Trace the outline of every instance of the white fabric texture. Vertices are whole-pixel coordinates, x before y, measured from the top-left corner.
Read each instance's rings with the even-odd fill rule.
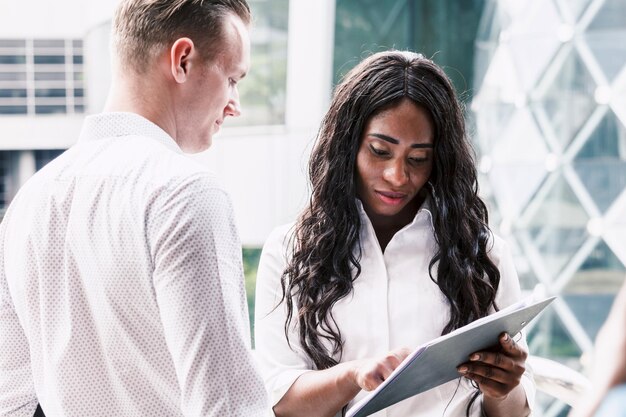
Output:
[[[439,336],[449,319],[448,301],[428,275],[428,266],[436,248],[431,214],[427,200],[412,222],[394,235],[383,254],[368,217],[358,200],[362,225],[360,236],[362,246],[361,275],[355,280],[352,294],[336,303],[332,312],[344,341],[342,362],[383,355],[391,350],[402,347],[414,348]],[[275,309],[282,297],[280,278],[285,267],[293,226],[282,226],[273,231],[263,248],[257,278],[255,334],[256,357],[259,361],[272,404],[276,404],[300,375],[315,368],[303,351],[294,327],[290,328],[290,348],[285,337],[284,329],[286,310],[284,303]],[[378,417],[443,417],[465,416],[467,403],[475,390],[466,378],[460,378],[396,404],[372,415]],[[502,274],[496,302],[500,309],[520,300],[520,288],[510,252],[505,242],[495,236],[490,256]],[[535,388],[530,369],[521,379],[530,405],[534,404]],[[472,408],[472,416],[481,416],[480,398]],[[364,397],[367,393],[362,391],[348,406]],[[526,348],[525,338],[519,342]]]
[[[230,200],[206,168],[184,155],[173,139],[156,125],[133,113],[107,113],[86,118],[79,142],[32,177],[17,194],[0,227],[0,416],[32,416],[38,400],[47,416],[259,416],[267,414],[266,391],[249,349],[249,328],[239,239],[234,223]]]

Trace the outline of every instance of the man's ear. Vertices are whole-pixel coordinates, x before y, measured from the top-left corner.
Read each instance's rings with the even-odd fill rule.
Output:
[[[196,53],[193,41],[188,38],[178,38],[173,44],[170,50],[170,60],[171,72],[176,82],[181,83],[186,82],[192,63],[191,57]]]

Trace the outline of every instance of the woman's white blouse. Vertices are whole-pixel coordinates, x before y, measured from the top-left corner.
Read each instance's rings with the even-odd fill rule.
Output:
[[[428,273],[428,266],[436,248],[433,232],[432,216],[426,202],[411,223],[395,234],[383,254],[367,215],[358,201],[363,229],[360,234],[362,247],[361,274],[355,281],[353,293],[336,303],[333,314],[344,340],[342,362],[382,355],[395,348],[404,347],[414,348],[441,335],[443,329],[449,318],[448,302]],[[285,267],[292,227],[288,225],[277,228],[271,233],[263,249],[257,276],[255,333],[256,353],[271,400],[274,406],[300,375],[315,368],[301,348],[297,335],[292,326],[288,344],[285,335],[286,308],[284,303],[278,305],[282,296],[280,280]],[[375,417],[440,417],[444,417],[464,416],[467,404],[475,390],[466,378],[460,378],[401,402],[377,413]],[[490,257],[499,269],[501,276],[496,302],[500,309],[520,300],[520,288],[510,252],[505,242],[494,236]],[[535,388],[531,375],[528,370],[521,380],[531,409],[534,402]],[[471,416],[480,416],[480,400],[472,408]],[[349,406],[368,393],[362,391]]]

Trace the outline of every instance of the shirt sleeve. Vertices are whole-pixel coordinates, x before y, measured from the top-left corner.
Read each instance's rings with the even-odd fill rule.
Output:
[[[268,409],[265,388],[251,353],[248,314],[244,285],[240,243],[234,222],[230,200],[223,190],[216,187],[206,178],[199,178],[180,185],[164,193],[154,218],[148,222],[147,228],[154,267],[153,283],[166,341],[173,360],[181,392],[181,408],[185,416],[266,416]]]
[[[287,310],[284,302],[281,303],[282,295],[281,279],[286,263],[287,238],[288,226],[284,226],[272,232],[265,243],[261,256],[257,274],[255,310],[255,344],[256,354],[267,389],[270,395],[270,401],[273,406],[281,399],[298,377],[304,373],[313,369],[313,365],[302,349],[297,335],[292,324],[289,329],[289,344],[285,334],[285,324],[287,316]]]
[[[35,392],[30,360],[29,345],[26,335],[18,319],[11,297],[5,271],[4,259],[5,255],[5,229],[9,214],[8,213],[0,226],[0,415],[8,417],[32,417],[36,409],[38,401]]]
[[[499,309],[505,308],[521,299],[521,291],[518,276],[514,266],[513,258],[509,246],[505,241],[494,235],[494,244],[491,253],[491,258],[498,268],[500,272],[500,282],[498,292],[496,298],[496,303]],[[532,415],[534,407],[536,390],[532,369],[527,361],[525,373],[522,375],[521,384],[526,394],[527,401]],[[523,329],[518,336],[511,335],[516,341],[528,351],[528,347],[526,339],[526,333]]]

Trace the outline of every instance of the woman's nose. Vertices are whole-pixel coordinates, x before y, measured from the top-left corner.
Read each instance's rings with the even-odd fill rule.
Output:
[[[383,176],[386,181],[393,186],[397,187],[406,184],[409,178],[408,173],[406,169],[406,164],[402,160],[398,161],[390,161],[389,165],[384,169]]]

